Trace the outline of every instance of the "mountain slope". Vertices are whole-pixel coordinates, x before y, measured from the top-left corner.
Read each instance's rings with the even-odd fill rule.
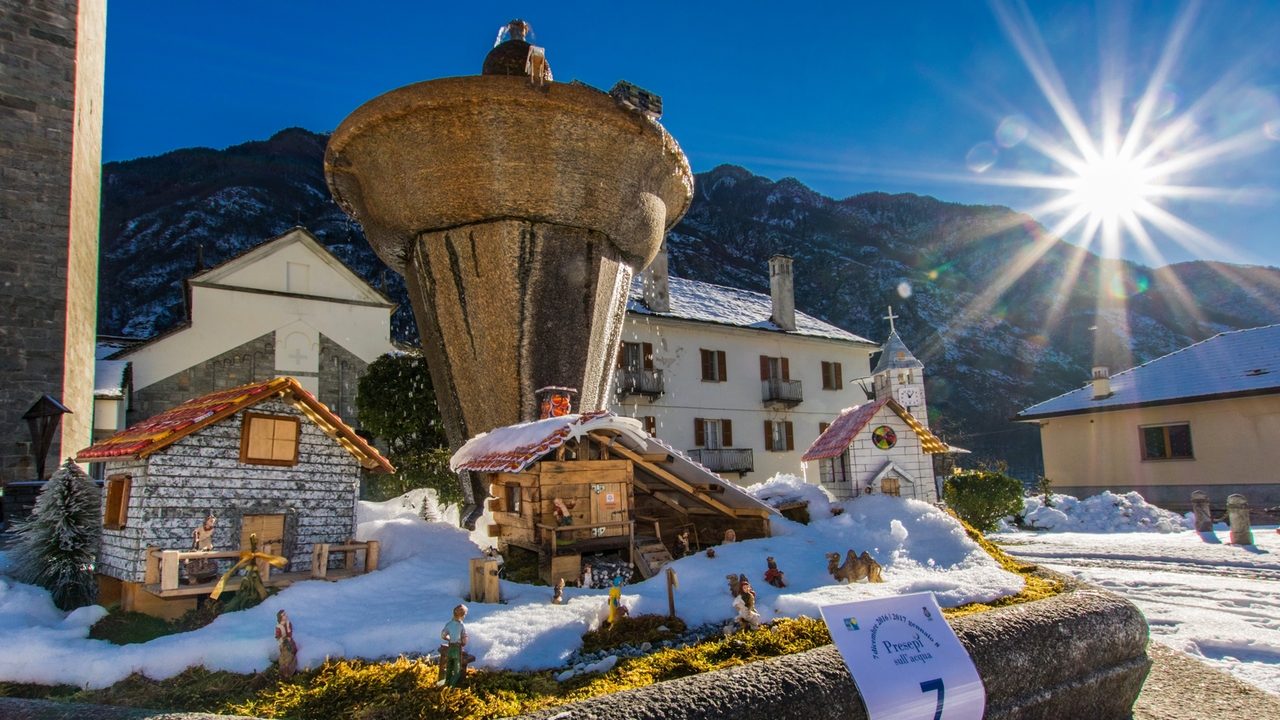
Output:
[[[1032,474],[1039,450],[1035,430],[1007,422],[1017,410],[1084,384],[1090,365],[1103,360],[1118,369],[1156,357],[1221,331],[1280,322],[1280,270],[1195,261],[1154,270],[1126,261],[1105,260],[1049,236],[1035,220],[1002,207],[961,205],[909,194],[866,193],[841,200],[828,199],[789,177],[775,182],[733,165],[698,174],[694,203],[669,238],[672,274],[768,293],[766,259],[777,252],[795,257],[797,308],[861,335],[878,339],[886,336],[885,306],[893,305],[901,335],[924,362],[934,427],[980,456],[1009,458],[1020,476]],[[196,148],[104,166],[100,307],[100,333],[145,336],[161,331],[182,318],[181,281],[194,267],[197,245],[203,245],[205,265],[213,265],[296,224],[305,225],[341,259],[401,303],[392,325],[397,340],[417,339],[402,278],[384,269],[359,230],[330,200],[321,162],[327,137],[293,127],[268,139],[218,151]]]

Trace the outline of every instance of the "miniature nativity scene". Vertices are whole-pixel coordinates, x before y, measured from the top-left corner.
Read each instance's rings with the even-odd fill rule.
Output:
[[[483,474],[490,490],[488,535],[497,539],[500,552],[512,546],[538,553],[540,578],[550,586],[562,581],[580,584],[584,574],[583,554],[620,551],[644,580],[653,577],[673,559],[673,547],[681,557],[688,552],[690,535],[716,545],[727,536],[743,539],[769,537],[772,508],[645,432],[642,422],[607,412],[569,413],[572,392],[564,388],[544,388],[542,394],[543,417],[536,421],[499,428],[471,439],[451,459],[453,469]]]
[[[228,568],[246,569],[257,594],[304,579],[335,579],[377,569],[377,543],[355,543],[358,490],[362,473],[393,473],[393,468],[381,454],[292,378],[285,377],[214,392],[192,399],[80,451],[77,461],[105,464],[102,540],[97,562],[99,602],[170,619],[196,607],[198,598],[238,590],[246,578],[229,574]]]

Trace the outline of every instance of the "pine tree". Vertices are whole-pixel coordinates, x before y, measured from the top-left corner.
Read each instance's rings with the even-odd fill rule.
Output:
[[[46,483],[39,496],[31,517],[17,525],[13,575],[18,581],[43,587],[50,591],[54,604],[65,611],[91,604],[96,596],[94,562],[101,532],[101,492],[95,484],[69,457],[63,465]]]

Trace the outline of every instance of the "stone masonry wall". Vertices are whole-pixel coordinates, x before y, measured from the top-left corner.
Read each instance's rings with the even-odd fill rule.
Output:
[[[127,528],[121,531],[104,531],[103,548],[98,571],[129,582],[144,581],[146,546],[183,550],[190,548],[192,532],[211,510],[218,518],[213,547],[223,552],[238,549],[243,514],[285,514],[285,547],[276,553],[291,559],[287,571],[308,570],[314,543],[340,543],[354,537],[356,500],[361,471],[359,461],[292,406],[276,399],[252,405],[248,412],[303,417],[299,464],[287,467],[239,463],[242,412],[184,438],[146,459],[144,469],[134,471]],[[121,472],[127,463],[108,463],[107,474]]]
[[[71,454],[88,444],[91,429],[101,131],[102,69],[104,64],[105,0],[1,0],[0,5],[0,382],[6,390],[0,394],[0,483],[32,478],[34,467],[27,427],[21,416],[43,393],[62,399],[76,414],[64,423],[68,447],[60,451],[62,438],[55,439],[45,473],[56,469],[58,456]]]

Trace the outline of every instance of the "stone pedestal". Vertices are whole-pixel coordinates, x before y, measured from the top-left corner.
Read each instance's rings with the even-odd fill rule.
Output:
[[[1228,497],[1227,504],[1228,518],[1231,529],[1231,543],[1238,545],[1254,545],[1250,522],[1250,509],[1246,498],[1239,494],[1233,494]]]
[[[1196,532],[1213,532],[1213,523],[1211,515],[1209,499],[1206,493],[1202,491],[1194,491],[1192,494],[1192,500],[1195,529]]]

